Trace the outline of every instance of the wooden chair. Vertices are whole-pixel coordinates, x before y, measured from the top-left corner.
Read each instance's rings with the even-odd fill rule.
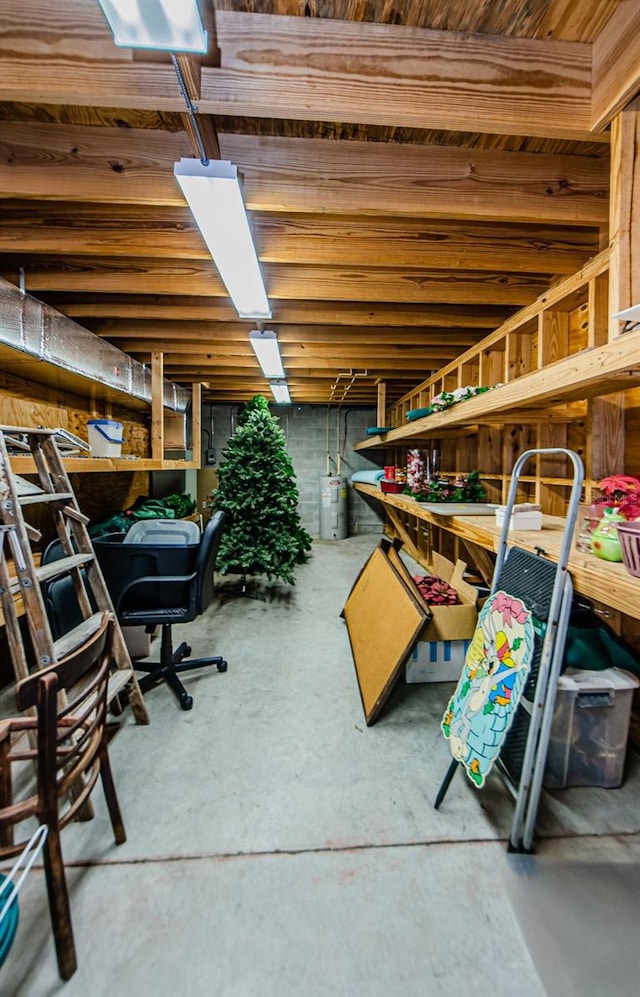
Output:
[[[59,831],[75,816],[86,801],[100,775],[117,844],[124,843],[126,837],[109,763],[106,734],[107,688],[112,660],[113,622],[105,612],[99,627],[82,646],[58,663],[35,673],[18,683],[15,691],[19,711],[31,709],[36,715],[0,721],[0,859],[14,856],[22,850],[33,826],[23,828],[23,834],[15,835],[15,828],[34,817],[49,829],[43,852],[50,912],[60,975],[65,981],[75,973],[77,963]],[[25,781],[24,762],[35,762],[36,784],[34,792],[33,780],[20,794],[16,788]]]

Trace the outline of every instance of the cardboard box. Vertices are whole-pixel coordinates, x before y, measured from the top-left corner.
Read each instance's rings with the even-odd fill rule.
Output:
[[[185,450],[187,445],[186,418],[185,413],[180,413],[164,410],[164,446],[165,450]]]
[[[456,590],[461,604],[452,606],[430,606],[433,617],[422,638],[415,646],[405,668],[405,679],[409,683],[455,681],[459,679],[469,643],[474,634],[477,622],[477,589],[463,579],[467,564],[459,560],[455,564],[435,551],[432,558],[432,573],[449,583]]]
[[[470,639],[446,641],[419,641],[414,647],[410,657],[405,667],[405,680],[408,684],[436,682],[457,682],[460,677],[468,648],[470,644]]]

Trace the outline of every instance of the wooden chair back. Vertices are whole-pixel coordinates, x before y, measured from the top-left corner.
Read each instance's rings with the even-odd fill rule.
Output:
[[[49,903],[60,974],[66,980],[72,975],[77,965],[59,832],[78,812],[87,800],[100,775],[116,841],[120,845],[126,837],[111,773],[106,740],[107,692],[112,660],[113,622],[105,611],[97,630],[88,637],[84,644],[64,659],[20,681],[15,689],[19,710],[35,709],[35,715],[0,722],[0,858],[16,855],[25,846],[25,839],[16,840],[15,829],[33,816],[48,827],[44,855]],[[24,762],[34,762],[37,786],[23,789],[19,799],[14,799],[14,788],[24,783]]]

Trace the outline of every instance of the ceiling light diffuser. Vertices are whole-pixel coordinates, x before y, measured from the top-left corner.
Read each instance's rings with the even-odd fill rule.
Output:
[[[184,158],[174,164],[174,173],[227,290],[241,318],[256,319],[270,319],[271,312],[237,176],[237,167],[228,161],[212,160],[205,166],[200,160]]]
[[[259,331],[253,329],[249,334],[250,343],[255,353],[265,378],[283,379],[285,374],[275,332],[270,330]]]
[[[640,321],[640,305],[636,305],[614,314],[613,318],[627,321]]]
[[[290,404],[291,400],[288,387],[286,381],[278,381],[274,382],[270,382],[270,387],[274,397],[275,402],[281,404]]]
[[[196,0],[98,0],[114,36],[115,45],[123,47],[202,53],[207,53],[207,34],[203,26]]]

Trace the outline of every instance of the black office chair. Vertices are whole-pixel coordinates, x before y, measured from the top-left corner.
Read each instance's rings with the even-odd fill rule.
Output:
[[[203,613],[213,598],[215,562],[226,514],[217,510],[207,524],[198,544],[158,545],[141,543],[123,544],[125,534],[111,534],[94,541],[94,549],[121,624],[129,626],[162,626],[160,662],[136,661],[135,668],[148,673],[139,682],[143,692],[164,681],[170,686],[183,710],[192,709],[193,701],[179,678],[180,673],[204,666],[215,665],[220,672],[227,671],[227,662],[220,655],[184,661],[191,653],[191,647],[183,641],[174,652],[172,644],[172,625],[192,622]]]

